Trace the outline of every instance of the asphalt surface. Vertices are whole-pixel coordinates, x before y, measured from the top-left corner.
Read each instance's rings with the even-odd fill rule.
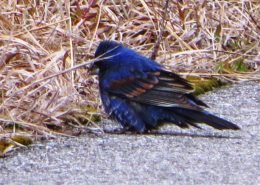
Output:
[[[201,130],[195,128],[182,130],[175,126],[166,126],[157,131],[165,134],[157,135],[122,135],[104,134],[100,136],[90,135],[86,135],[75,138],[67,138],[61,137],[57,139],[42,143],[39,143],[15,153],[9,157],[0,159],[0,184],[97,184],[234,184],[243,185],[260,184],[260,82],[247,82],[237,85],[230,86],[215,90],[201,97],[210,107],[209,111],[217,115],[227,119],[237,124],[241,127],[242,131],[218,131],[206,126]],[[112,127],[119,127],[116,123],[105,123],[106,130]]]

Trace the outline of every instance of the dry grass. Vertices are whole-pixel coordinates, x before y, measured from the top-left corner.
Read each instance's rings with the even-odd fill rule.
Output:
[[[36,139],[43,138],[54,138],[57,134],[70,135],[75,134],[75,129],[81,129],[93,124],[102,111],[98,95],[97,79],[88,75],[87,70],[82,68],[38,82],[42,79],[92,59],[96,47],[101,40],[108,39],[119,41],[148,57],[152,54],[153,47],[159,35],[163,14],[164,1],[154,0],[133,0],[127,1],[123,0],[101,1],[90,0],[72,1],[49,1],[7,0],[1,3],[0,12],[0,96],[0,138],[10,138],[21,135]],[[184,75],[207,76],[215,76],[232,81],[236,81],[260,79],[259,71],[260,57],[259,41],[260,37],[260,1],[212,1],[170,0],[166,15],[165,26],[156,60],[166,65],[168,69],[178,72]]]

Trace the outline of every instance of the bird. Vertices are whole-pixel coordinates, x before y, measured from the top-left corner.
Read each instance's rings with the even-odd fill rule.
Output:
[[[158,128],[165,123],[172,123],[182,128],[188,128],[191,126],[198,128],[202,128],[197,124],[203,123],[219,130],[229,129],[234,130],[240,130],[239,126],[222,118],[216,116],[204,109],[209,107],[202,101],[197,98],[193,93],[194,88],[188,81],[177,74],[167,70],[160,64],[142,55],[118,42],[110,40],[105,40],[100,42],[95,52],[95,58],[90,70],[98,75],[100,97],[105,111],[110,119],[117,121],[122,125],[124,131],[132,131],[143,134]]]

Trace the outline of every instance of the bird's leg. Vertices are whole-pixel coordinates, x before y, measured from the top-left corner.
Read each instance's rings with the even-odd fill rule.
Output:
[[[111,130],[104,130],[104,133],[113,134],[124,134],[129,130],[127,128],[123,127],[124,128],[120,127],[122,128],[118,128]]]
[[[122,128],[117,128],[113,130],[104,130],[104,133],[111,134],[119,134],[117,135],[122,134],[129,134],[127,135],[131,134],[129,135],[137,134],[141,134],[133,128],[129,127],[131,128],[127,127],[120,127]]]

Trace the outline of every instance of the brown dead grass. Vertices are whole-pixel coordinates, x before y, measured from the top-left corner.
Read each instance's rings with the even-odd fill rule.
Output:
[[[74,133],[73,129],[84,127],[90,123],[94,123],[93,116],[98,116],[102,111],[99,99],[96,78],[88,75],[86,68],[82,68],[62,74],[52,78],[38,82],[40,80],[92,59],[94,51],[101,40],[108,39],[119,41],[148,57],[151,55],[154,44],[158,38],[160,25],[163,13],[163,1],[155,0],[133,0],[127,1],[123,0],[101,1],[90,0],[74,1],[49,1],[7,0],[1,3],[0,12],[0,111],[0,138],[6,138],[21,135],[37,138],[41,137],[48,138],[60,134],[70,135]],[[169,69],[185,75],[206,76],[217,76],[231,81],[260,80],[259,70],[260,56],[259,44],[260,38],[260,1],[195,1],[185,0],[181,1],[171,0],[169,4],[164,31],[156,60],[165,65]],[[235,69],[237,60],[246,65],[246,72]]]

